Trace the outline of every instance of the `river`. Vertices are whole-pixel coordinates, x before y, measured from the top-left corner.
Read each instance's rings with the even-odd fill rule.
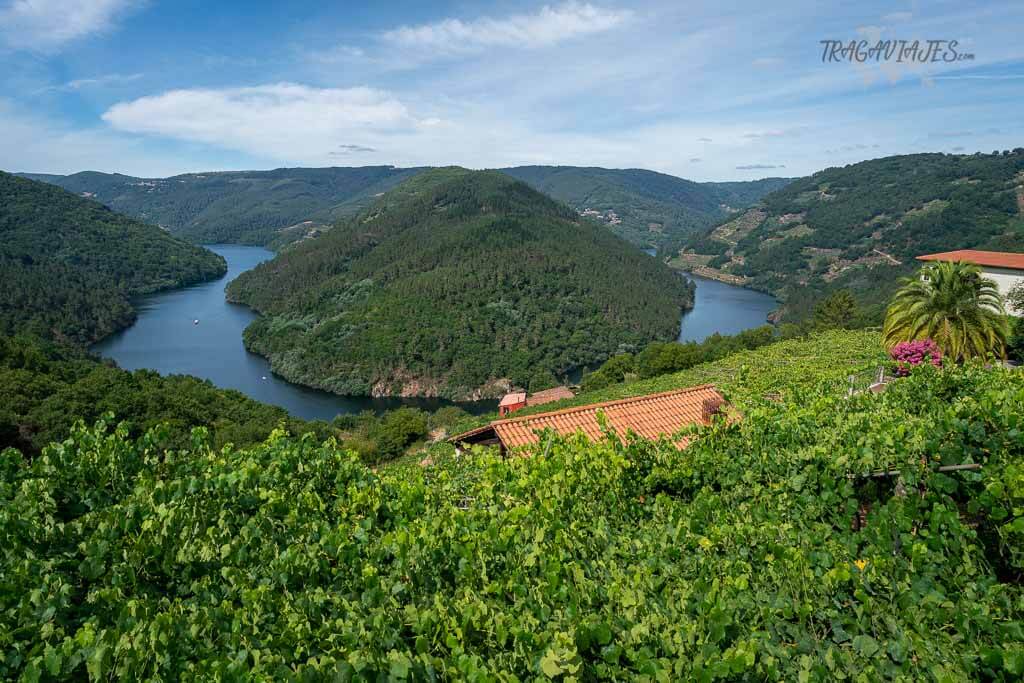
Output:
[[[259,247],[232,245],[205,245],[226,259],[228,267],[226,275],[215,281],[139,298],[134,302],[139,317],[132,326],[106,338],[92,347],[92,351],[116,361],[120,367],[129,370],[148,368],[164,374],[187,374],[209,380],[219,387],[237,390],[259,401],[279,406],[299,418],[331,420],[337,415],[370,410],[378,413],[403,406],[411,406],[431,410],[453,403],[440,399],[377,398],[341,396],[291,383],[275,375],[266,359],[245,350],[241,333],[257,316],[249,307],[225,302],[224,287],[241,273],[274,256],[273,252]],[[496,410],[497,400],[454,404],[476,414]]]
[[[724,335],[735,334],[744,330],[767,324],[767,315],[778,307],[778,301],[769,295],[749,289],[694,275],[686,274],[696,285],[694,308],[683,314],[679,338],[681,342],[694,341],[699,342],[717,332]]]
[[[188,374],[209,380],[219,387],[238,390],[254,399],[281,407],[300,418],[329,420],[340,414],[371,410],[378,413],[401,406],[411,406],[432,410],[452,403],[439,399],[421,399],[345,397],[293,384],[273,374],[266,359],[245,350],[241,333],[256,316],[249,308],[224,301],[224,288],[234,277],[273,257],[273,252],[259,247],[231,245],[207,245],[227,260],[228,270],[225,276],[215,281],[140,298],[135,303],[139,318],[132,326],[105,339],[92,347],[92,351],[116,361],[120,367],[129,370],[148,368],[164,374]],[[716,331],[727,334],[764,324],[766,315],[777,305],[770,296],[711,280],[691,276],[697,283],[695,307],[682,317],[681,341],[699,341]],[[476,414],[495,410],[497,402],[493,400],[456,404]]]

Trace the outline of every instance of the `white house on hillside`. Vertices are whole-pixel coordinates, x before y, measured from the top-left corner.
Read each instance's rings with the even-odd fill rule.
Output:
[[[1014,286],[1024,282],[1024,254],[973,250],[959,250],[948,252],[919,256],[917,260],[930,261],[968,262],[979,265],[984,276],[995,282],[1001,295],[1005,297]],[[1020,316],[1024,315],[1024,310],[1013,309],[1008,305],[1007,312]]]

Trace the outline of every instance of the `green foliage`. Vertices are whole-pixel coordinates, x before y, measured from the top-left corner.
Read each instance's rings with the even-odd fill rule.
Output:
[[[312,680],[456,679],[697,680],[1019,680],[1024,666],[1024,594],[1021,589],[1021,457],[1024,453],[1024,383],[1017,373],[971,366],[940,371],[925,367],[881,394],[846,398],[832,388],[796,388],[799,397],[749,407],[740,422],[703,428],[683,455],[665,442],[553,439],[537,457],[501,459],[485,452],[438,458],[433,466],[373,471],[334,443],[274,435],[264,444],[244,449],[211,450],[201,429],[183,452],[163,451],[158,431],[137,440],[100,422],[29,461],[11,449],[0,455],[0,623],[0,677]],[[937,465],[980,462],[980,471],[937,473]],[[901,479],[875,479],[863,475],[893,470]],[[866,508],[865,526],[850,524]]]
[[[161,230],[117,214],[95,202],[75,196],[59,188],[0,172],[0,335],[26,332],[81,343],[92,342],[134,321],[130,297],[199,282],[223,275],[227,269],[223,259],[210,251],[184,243]]]
[[[389,166],[351,168],[297,168],[266,171],[211,172],[150,179],[85,171],[67,176],[46,176],[39,178],[77,193],[88,192],[115,210],[163,226],[176,235],[196,243],[235,243],[263,245],[276,242],[279,247],[296,237],[286,229],[307,220],[332,222],[342,216],[353,215],[370,203],[374,194],[387,190],[422,169],[399,169]]]
[[[815,308],[813,316],[813,324],[820,329],[848,329],[856,326],[858,319],[858,305],[852,294],[847,290],[843,289],[832,293],[819,302]]]
[[[0,337],[0,418],[0,449],[11,445],[31,454],[39,452],[46,443],[62,440],[76,420],[83,419],[91,423],[107,412],[115,413],[123,420],[130,435],[136,436],[161,423],[168,425],[164,447],[181,448],[190,445],[189,434],[193,427],[204,426],[216,447],[229,443],[245,445],[262,442],[277,425],[284,425],[294,433],[314,432],[324,438],[331,433],[327,424],[298,420],[282,409],[257,402],[236,391],[219,389],[210,383],[193,377],[177,375],[162,377],[156,372],[145,370],[128,372],[98,361],[77,348],[58,345],[21,335],[13,338]]]
[[[419,409],[404,406],[378,416],[369,410],[358,414],[339,415],[334,421],[334,427],[339,429],[346,448],[356,451],[367,465],[374,465],[400,457],[415,443],[425,438],[430,430],[448,423],[453,423],[464,419],[467,414],[456,407],[450,407],[435,417]]]
[[[1024,315],[1024,282],[1019,282],[1011,288],[1007,294],[1006,299],[1007,308],[1013,310],[1019,315]]]
[[[1007,358],[1014,361],[1020,362],[1024,362],[1024,317],[1015,317],[1011,316],[1007,322],[1010,333],[1008,339],[1006,348]]]
[[[536,189],[581,211],[588,209],[602,214],[597,220],[608,227],[617,235],[640,247],[665,247],[679,242],[695,231],[705,228],[727,214],[727,209],[743,208],[755,203],[766,194],[785,185],[790,179],[774,178],[745,182],[699,183],[643,169],[609,169],[589,167],[554,166],[525,166],[499,170],[530,185]],[[619,222],[613,224],[608,217],[608,212],[614,213]]]
[[[711,235],[725,236],[729,226],[714,228],[706,235],[693,237],[689,243],[698,253],[717,257],[716,266],[731,274],[749,277],[749,285],[782,298],[788,319],[810,318],[817,302],[833,291],[847,289],[865,309],[871,322],[881,323],[885,304],[898,287],[899,280],[916,270],[916,256],[963,248],[1024,251],[1024,225],[1016,199],[1024,168],[1024,148],[1008,154],[976,155],[920,154],[888,157],[825,170],[797,180],[764,197],[759,208],[741,217],[754,222],[726,239],[705,239]]]
[[[743,409],[786,398],[796,401],[809,390],[828,385],[839,391],[846,388],[849,376],[865,370],[872,370],[890,361],[883,349],[878,332],[831,330],[805,333],[751,350],[734,351],[716,361],[701,363],[687,369],[638,381],[634,375],[619,383],[610,383],[602,387],[586,388],[573,398],[517,411],[517,416],[587,404],[621,399],[709,383],[716,385],[732,403]]]
[[[76,193],[88,192],[115,210],[168,228],[171,232],[196,243],[235,243],[269,245],[278,250],[308,235],[323,232],[323,227],[304,228],[300,222],[329,223],[357,214],[373,202],[374,196],[427,169],[380,166],[347,168],[295,168],[267,171],[211,172],[150,179],[85,171],[67,176],[39,174],[25,176],[58,185]],[[639,245],[656,245],[706,226],[724,214],[723,206],[742,208],[789,181],[781,179],[725,183],[697,183],[650,171],[568,167],[532,167],[505,168],[500,170],[573,207],[616,211],[622,218],[621,224],[609,226],[615,233]]]
[[[940,262],[922,268],[918,277],[907,278],[889,306],[883,331],[883,341],[889,348],[901,342],[930,338],[935,341],[946,357],[959,361],[968,358],[1004,357],[1009,331],[1001,297],[994,281],[984,278],[979,267],[973,264],[948,262]]]
[[[668,267],[631,248],[599,226],[580,220],[573,211],[498,172],[472,172],[461,169],[438,169],[416,176],[384,196],[367,212],[312,241],[305,242],[237,278],[228,288],[229,299],[250,305],[263,315],[244,332],[247,348],[270,358],[275,371],[290,380],[340,393],[440,395],[451,398],[502,394],[504,378],[519,386],[543,385],[575,368],[599,363],[618,350],[676,336],[680,311],[692,303],[692,288]]]
[[[775,341],[775,332],[770,324],[731,335],[714,334],[702,342],[654,342],[648,345],[635,357],[631,354],[621,354],[613,357],[595,371],[584,376],[581,385],[583,391],[588,392],[604,388],[612,384],[638,378],[645,379],[676,372],[704,363],[712,362],[742,350],[751,350]]]

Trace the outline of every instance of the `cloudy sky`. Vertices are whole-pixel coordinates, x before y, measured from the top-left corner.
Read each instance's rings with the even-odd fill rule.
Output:
[[[475,168],[530,164],[558,164],[648,168],[698,180],[750,179],[773,175],[792,176],[873,157],[921,151],[971,152],[1024,146],[1024,39],[1024,2],[836,2],[780,0],[743,3],[609,0],[553,2],[292,2],[169,0],[0,0],[0,169],[65,173],[88,169],[156,177],[192,171],[290,166],[427,165],[457,164]],[[957,60],[925,63],[823,61],[823,40],[861,40],[956,41]]]

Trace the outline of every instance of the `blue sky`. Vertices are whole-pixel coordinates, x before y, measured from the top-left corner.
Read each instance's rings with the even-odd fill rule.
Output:
[[[430,165],[457,164],[475,168],[530,164],[558,164],[648,168],[698,180],[742,180],[774,175],[799,175],[868,158],[921,151],[985,152],[1024,145],[1024,39],[1024,2],[1008,2],[763,2],[468,2],[202,2],[190,0],[0,0],[0,169],[64,173],[88,169],[154,176],[193,171],[291,166]],[[919,64],[822,62],[823,40],[957,40],[961,61]]]

